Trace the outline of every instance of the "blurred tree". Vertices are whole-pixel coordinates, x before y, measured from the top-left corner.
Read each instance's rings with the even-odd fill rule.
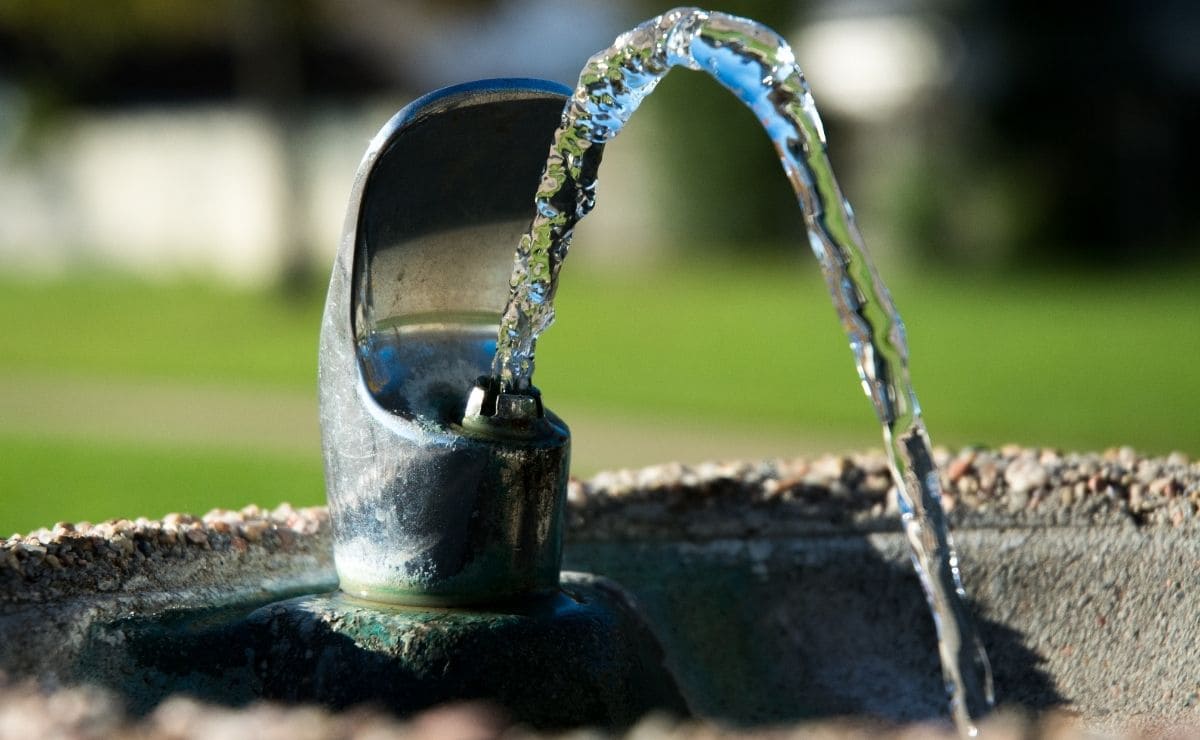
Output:
[[[191,0],[107,0],[91,4],[65,0],[8,0],[0,5],[0,69],[11,82],[50,90],[67,104],[106,106],[233,98],[241,94],[269,94],[266,87],[293,88],[306,97],[354,98],[391,87],[390,76],[375,68],[359,51],[329,32],[323,21],[331,0],[219,0],[215,2],[195,2]],[[259,54],[253,64],[263,70],[247,70],[244,61],[256,44],[283,53],[290,62],[274,62],[271,50]],[[297,71],[284,72],[285,64]]]
[[[645,104],[645,112],[656,118],[657,127],[663,132],[657,140],[670,191],[664,194],[664,205],[679,215],[669,227],[692,254],[697,249],[745,255],[745,249],[791,251],[803,236],[802,224],[796,214],[795,199],[778,163],[778,158],[754,115],[744,105],[707,75],[675,69]],[[732,0],[704,4],[705,9],[751,18],[784,33],[793,28],[798,18],[797,4],[761,0]],[[664,12],[668,6],[640,0],[636,4],[639,16],[630,20],[630,25]]]
[[[281,226],[284,254],[280,277],[282,286],[290,296],[303,296],[316,283],[315,253],[298,205],[305,201],[303,169],[304,149],[301,129],[305,112],[302,40],[305,36],[305,19],[311,15],[311,3],[300,0],[231,0],[237,81],[240,94],[254,104],[279,132],[282,148],[285,195],[281,200],[278,221]]]
[[[1184,0],[1101,0],[1081,9],[1014,0],[967,4],[935,0],[911,0],[903,6],[780,3],[767,0],[729,0],[710,4],[711,9],[752,17],[787,34],[816,12],[940,14],[962,41],[956,85],[906,119],[869,128],[824,112],[834,162],[849,193],[882,194],[855,183],[864,168],[862,138],[887,139],[900,124],[921,133],[909,138],[924,147],[886,179],[889,220],[919,252],[932,259],[992,264],[1006,256],[1025,266],[1050,254],[1072,262],[1114,264],[1187,254],[1200,235],[1200,179],[1194,178],[1200,156],[1200,4]],[[445,19],[491,11],[524,12],[513,0],[425,0],[411,4],[381,0],[220,0],[208,3],[191,0],[8,0],[0,3],[0,75],[25,89],[32,111],[68,111],[72,105],[104,106],[236,98],[252,102],[292,132],[298,111],[317,97],[351,99],[397,88],[413,73],[379,50],[401,46],[404,38],[428,38]],[[692,245],[792,245],[801,235],[792,200],[766,139],[750,112],[705,76],[680,72],[670,75],[640,117],[659,117],[657,147],[673,186],[661,205],[679,213],[673,232]],[[628,0],[628,25],[662,12],[667,6],[643,0]],[[303,272],[304,250],[297,247],[291,272]],[[391,31],[396,17],[424,19],[401,28]]]
[[[1200,163],[1200,44],[1200,4],[1177,0],[1142,3],[1125,0],[1102,0],[1084,8],[1020,0],[995,1],[955,7],[953,23],[962,32],[964,59],[957,87],[925,124],[935,161],[928,170],[933,198],[924,198],[921,225],[926,254],[943,259],[997,253],[1019,267],[1058,262],[1108,269],[1193,257],[1200,234],[1200,181],[1193,175]]]
[[[1181,252],[1200,232],[1196,203],[1200,198],[1200,181],[1195,176],[1200,160],[1196,131],[1200,129],[1200,5],[1192,2],[1139,2],[1108,0],[1090,4],[1085,13],[1076,8],[1017,0],[994,4],[988,16],[1005,44],[1006,83],[987,110],[1001,140],[1017,144],[1008,151],[995,152],[996,158],[1017,157],[1031,170],[1040,170],[1046,195],[1041,236],[1066,250],[1063,256],[1082,261],[1123,263]]]
[[[101,3],[79,3],[68,0],[10,0],[0,4],[0,55],[7,73],[19,82],[51,89],[67,100],[78,100],[96,87],[112,88],[108,81],[123,58],[132,50],[165,52],[173,48],[212,47],[228,36],[228,13],[221,3],[196,3],[183,0],[112,0]]]

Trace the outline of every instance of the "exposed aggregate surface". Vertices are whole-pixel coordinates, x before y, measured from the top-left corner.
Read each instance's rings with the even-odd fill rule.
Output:
[[[501,714],[479,704],[439,707],[402,722],[383,712],[364,708],[335,713],[315,707],[291,707],[261,703],[238,709],[213,706],[184,697],[169,698],[146,717],[138,720],[125,714],[113,694],[94,689],[67,689],[46,693],[29,684],[6,685],[0,677],[0,740],[38,738],[70,740],[361,740],[515,740],[556,737],[583,740],[618,736],[634,740],[711,740],[745,738],[791,738],[853,740],[872,738],[903,740],[951,740],[958,736],[946,725],[925,724],[900,726],[854,720],[808,722],[785,728],[736,730],[696,721],[679,723],[663,717],[649,716],[623,735],[608,735],[591,729],[559,735],[539,734],[508,724]],[[1039,722],[1014,715],[1002,715],[983,723],[979,737],[985,740],[1064,740],[1089,737],[1062,716],[1048,717]]]
[[[284,505],[269,511],[250,505],[239,511],[215,510],[201,517],[173,513],[160,520],[139,519],[57,525],[0,541],[0,611],[85,597],[189,592],[206,604],[218,590],[231,585],[251,588],[262,579],[332,573],[329,517],[325,507],[298,509]],[[899,514],[894,487],[882,452],[805,459],[657,466],[640,470],[603,473],[587,481],[570,482],[567,541],[616,541],[643,538],[698,540],[800,535],[844,531],[897,531]],[[1146,458],[1125,447],[1092,454],[1008,446],[998,449],[935,450],[944,492],[943,505],[954,527],[1116,526],[1177,529],[1200,523],[1200,465],[1181,453]],[[298,737],[373,738],[522,736],[491,714],[475,709],[440,710],[407,722],[368,712],[329,713],[319,709],[256,705],[242,709],[218,708],[183,698],[170,699],[143,720],[126,716],[113,695],[82,689],[43,690],[27,684],[5,685],[0,675],[0,740],[10,737],[119,738]],[[811,724],[750,733],[759,737],[951,737],[948,728],[864,725],[851,722]],[[709,725],[647,721],[630,732],[629,737],[719,738],[747,736]],[[985,728],[983,737],[1078,737],[1075,729],[1007,717]]]
[[[569,490],[571,537],[597,540],[679,536],[701,539],[791,535],[851,530],[894,531],[899,513],[895,488],[882,451],[845,456],[829,455],[808,459],[682,465],[675,463],[642,469],[602,473],[587,482],[574,482]],[[1079,453],[1011,445],[995,450],[968,447],[954,453],[944,448],[934,449],[943,491],[942,503],[953,527],[1078,526],[1121,523],[1178,527],[1195,522],[1200,504],[1200,464],[1177,452],[1165,457],[1143,457],[1127,446],[1098,453]]]
[[[238,586],[270,576],[331,565],[328,511],[323,507],[297,509],[285,504],[271,511],[251,505],[237,511],[216,509],[200,517],[172,512],[158,521],[145,518],[112,520],[96,524],[63,522],[23,535],[14,534],[0,543],[0,604],[38,602],[86,594],[110,594],[119,592],[189,590],[216,585]]]
[[[641,469],[600,473],[588,481],[572,480],[568,490],[568,541],[599,541],[649,538],[701,540],[815,534],[842,531],[895,531],[899,514],[894,485],[882,452],[800,459],[684,465],[673,463]],[[325,507],[295,508],[285,504],[271,511],[251,505],[237,511],[215,509],[201,517],[172,513],[160,520],[122,519],[93,524],[65,522],[0,541],[0,602],[44,601],[72,594],[171,589],[250,578],[263,570],[331,568],[329,520]],[[1179,527],[1200,522],[1200,464],[1177,452],[1165,457],[1144,457],[1127,447],[1083,453],[1009,445],[999,449],[935,449],[943,490],[943,504],[953,527],[1083,526],[1104,524]]]

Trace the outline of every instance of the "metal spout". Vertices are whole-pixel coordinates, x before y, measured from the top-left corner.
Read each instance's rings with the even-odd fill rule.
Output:
[[[336,564],[342,590],[360,598],[391,603],[448,606],[502,601],[519,595],[554,590],[558,585],[569,453],[569,429],[542,405],[540,395],[498,395],[488,379],[499,317],[506,300],[515,247],[530,218],[532,198],[569,90],[554,83],[532,80],[493,80],[446,88],[420,98],[393,116],[371,143],[358,172],[330,285],[321,332],[319,389],[323,449]]]

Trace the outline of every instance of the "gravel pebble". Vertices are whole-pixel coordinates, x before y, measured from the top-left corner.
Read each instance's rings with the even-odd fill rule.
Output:
[[[610,470],[585,481],[573,479],[568,488],[568,540],[623,540],[645,538],[713,539],[731,537],[799,535],[843,531],[897,531],[899,508],[886,457],[878,451],[846,455],[825,455],[807,459],[660,465],[638,470]],[[167,588],[175,570],[164,565],[172,561],[208,561],[234,570],[277,553],[310,554],[314,568],[331,568],[329,517],[325,507],[298,509],[286,504],[269,511],[252,505],[237,511],[216,509],[201,517],[175,512],[155,521],[144,518],[72,523],[63,522],[0,542],[0,603],[125,588],[127,582]],[[1127,448],[1081,453],[1006,445],[1001,448],[936,449],[942,468],[943,507],[954,527],[1114,524],[1181,527],[1195,524],[1200,503],[1200,468],[1180,452],[1164,458],[1139,457]]]
[[[956,482],[962,478],[970,469],[974,461],[976,455],[974,449],[967,449],[953,460],[946,468],[946,475],[949,480]]]
[[[1012,491],[1017,494],[1023,494],[1031,490],[1045,486],[1049,479],[1047,471],[1040,462],[1029,456],[1023,455],[1007,466],[1004,474],[1005,480]]]
[[[501,713],[479,702],[436,707],[403,721],[376,708],[359,707],[337,713],[317,707],[256,703],[238,709],[216,706],[181,696],[169,698],[142,719],[126,715],[117,696],[95,687],[45,691],[26,683],[7,686],[0,676],[0,738],[73,738],[96,740],[212,740],[218,738],[255,738],[261,740],[482,740],[556,738],[625,738],[629,740],[709,740],[800,737],[856,740],[861,738],[953,740],[956,736],[947,724],[890,725],[883,722],[848,718],[798,723],[791,727],[760,729],[728,728],[698,720],[680,722],[656,715],[648,716],[624,734],[611,735],[595,730],[579,730],[566,734],[544,734],[508,725]],[[1066,715],[1049,713],[1037,721],[1012,712],[1001,712],[981,723],[980,739],[1066,740],[1091,736]]]
[[[878,451],[847,456],[826,455],[807,460],[773,461],[764,467],[733,463],[711,463],[700,466],[658,466],[637,471],[609,471],[586,481],[571,481],[569,539],[596,540],[679,536],[678,519],[686,513],[688,539],[751,536],[783,536],[850,529],[894,532],[899,511],[885,455]],[[937,458],[944,461],[941,477],[943,507],[954,527],[1040,525],[1135,524],[1145,526],[1183,526],[1193,521],[1200,502],[1200,466],[1190,466],[1182,452],[1166,458],[1140,457],[1126,446],[1095,453],[1006,445],[999,449],[969,448],[953,451],[937,448]],[[1191,506],[1169,509],[1166,504],[1186,491]],[[753,533],[745,525],[754,510],[765,510],[766,516],[755,515]]]
[[[166,514],[159,522],[145,518],[112,520],[95,524],[58,522],[52,529],[40,529],[0,541],[0,605],[101,592],[148,589],[201,587],[207,583],[229,582],[242,574],[261,573],[263,568],[273,569],[276,555],[309,556],[312,568],[331,568],[330,541],[327,512],[323,507],[299,509],[286,505],[270,511],[251,506],[239,512],[215,510],[202,517],[179,513]],[[171,562],[190,564],[183,568],[166,567]],[[200,573],[206,581],[196,580]]]

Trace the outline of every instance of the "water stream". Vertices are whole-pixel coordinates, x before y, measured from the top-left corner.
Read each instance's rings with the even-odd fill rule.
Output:
[[[642,101],[671,68],[679,66],[708,73],[754,111],[772,141],[799,202],[810,242],[849,340],[862,384],[879,417],[914,564],[933,614],[952,717],[963,735],[975,735],[975,721],[989,711],[993,703],[990,668],[970,616],[954,550],[940,503],[939,479],[918,402],[909,380],[906,332],[887,290],[876,271],[828,160],[823,128],[807,84],[786,42],[770,29],[744,18],[684,7],[667,12],[620,36],[612,46],[589,59],[555,136],[536,196],[535,217],[517,249],[508,305],[502,317],[493,371],[505,391],[520,393],[531,386],[537,337],[552,323],[558,274],[576,223],[594,207],[598,146],[616,136]]]

